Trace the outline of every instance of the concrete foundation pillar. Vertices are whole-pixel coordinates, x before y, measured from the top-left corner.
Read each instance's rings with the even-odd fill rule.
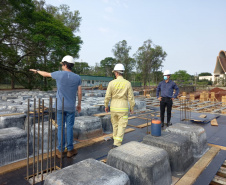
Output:
[[[73,128],[74,134],[74,138],[82,140],[87,139],[89,139],[95,137],[102,136],[103,134],[102,126],[101,123],[100,118],[96,117],[88,116],[79,116],[81,117],[76,117],[75,120]]]
[[[131,184],[134,185],[170,185],[172,181],[171,176],[171,172],[168,155],[166,151],[160,148],[155,147],[141,143],[133,141],[111,150],[108,154],[107,160],[107,164],[120,170],[125,172],[129,176]]]
[[[172,173],[179,175],[183,174],[186,170],[190,167],[194,160],[192,150],[192,144],[190,140],[186,137],[179,134],[172,133],[166,132],[163,131],[160,137],[156,137],[151,135],[146,135],[143,139],[143,143],[161,148],[167,151],[168,154]]]
[[[199,126],[186,124],[185,124],[178,123],[171,126],[166,129],[166,132],[169,132],[179,134],[185,136],[190,140],[192,144],[193,156],[196,158],[200,158],[208,149],[207,142],[206,133],[204,128]]]
[[[16,127],[12,127],[8,128],[0,129],[0,166],[2,166],[13,162],[17,160],[26,158],[27,156],[27,135],[26,131]],[[31,149],[31,144],[30,147]]]
[[[44,185],[129,185],[129,179],[127,175],[123,172],[109,166],[105,164],[94,159],[87,159],[67,167],[55,172],[51,174],[46,177]]]

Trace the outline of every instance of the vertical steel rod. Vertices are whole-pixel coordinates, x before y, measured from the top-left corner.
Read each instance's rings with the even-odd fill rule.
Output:
[[[33,184],[35,184],[35,120],[36,106],[36,100],[34,97],[34,105],[33,120]]]
[[[44,137],[44,100],[42,100],[42,146],[40,147],[42,147],[41,151],[42,149],[41,162],[41,179],[43,182],[43,151],[44,145],[43,147],[44,141],[43,143]]]
[[[27,115],[27,180],[29,180],[29,121],[30,107],[29,109],[30,103],[30,99],[28,99]]]
[[[62,168],[62,161],[63,155],[62,157],[63,153],[63,150],[62,152],[63,148],[63,127],[64,123],[63,125],[64,121],[64,96],[62,99],[62,121],[61,125],[62,123],[61,128],[61,155],[60,164],[60,168]]]
[[[50,173],[52,173],[52,97],[50,97]]]
[[[39,145],[40,131],[40,99],[39,97],[38,106],[38,134],[37,149],[37,177],[39,177]]]
[[[54,136],[55,142],[55,149],[54,162],[54,172],[56,169],[56,139],[57,131],[56,133],[57,119],[57,97],[55,100],[55,132]]]
[[[49,99],[49,111],[48,124],[48,130],[47,143],[47,173],[48,175],[49,163],[49,139],[50,135],[49,137],[50,133],[50,96]]]

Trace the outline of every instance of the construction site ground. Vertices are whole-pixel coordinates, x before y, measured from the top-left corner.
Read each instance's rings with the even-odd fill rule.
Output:
[[[172,124],[179,123],[199,125],[205,129],[207,137],[207,141],[210,149],[202,158],[196,160],[191,166],[186,173],[181,176],[172,175],[173,184],[181,184],[185,185],[190,184],[222,184],[226,183],[226,171],[225,173],[226,165],[226,115],[221,115],[217,119],[218,126],[212,126],[211,123],[191,123],[189,120],[181,121],[181,114],[180,110],[172,109]],[[63,168],[89,158],[93,158],[104,162],[106,160],[108,153],[112,146],[113,142],[111,134],[106,134],[99,138],[94,138],[89,140],[81,141],[73,147],[78,148],[78,153],[76,157],[71,158],[63,157]],[[142,142],[144,136],[151,133],[151,118],[159,117],[159,106],[155,106],[144,112],[131,115],[128,124],[126,133],[124,137],[123,144],[132,141]],[[30,183],[26,180],[27,166],[18,161],[18,164],[14,163],[6,166],[0,167],[0,185],[18,185],[16,184],[25,185]],[[201,112],[191,112],[191,118],[200,119]],[[210,119],[216,116],[216,114],[208,113],[204,114]],[[57,166],[60,166],[60,160],[56,159]],[[32,174],[32,164],[28,173]],[[44,181],[43,181],[35,184],[44,184]],[[44,169],[46,163],[44,160]],[[147,128],[147,122],[149,126]],[[108,140],[110,136],[111,140]]]

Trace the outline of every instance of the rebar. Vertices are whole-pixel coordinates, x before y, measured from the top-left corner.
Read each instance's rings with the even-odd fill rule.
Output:
[[[35,119],[36,105],[36,100],[34,97],[34,105],[33,120],[33,184],[35,184]]]
[[[190,120],[191,116],[190,101],[187,99],[181,99],[180,102],[180,119],[181,121],[185,121]]]
[[[41,181],[43,181],[43,174],[45,170],[43,170],[44,147],[44,109],[44,100],[42,100],[42,108],[41,105],[41,101],[39,97],[38,103],[38,107],[36,111],[36,100],[34,97],[34,103],[33,122],[33,127],[34,125],[33,132],[33,173],[32,178],[33,176],[33,180],[32,184],[35,184],[35,179],[36,175],[39,179],[39,175],[41,174]],[[54,137],[53,136],[53,125],[52,127],[53,122],[52,117],[53,119],[53,100],[51,96],[49,99],[49,110],[48,123],[47,152],[47,165],[46,174],[51,173],[52,173],[53,169],[56,170],[56,141],[57,132],[56,129],[57,121],[54,123],[56,123],[54,132],[55,132]],[[27,172],[26,177],[27,175],[27,180],[29,180],[29,147],[30,127],[30,121],[29,123],[31,111],[30,110],[30,99],[28,99],[27,120]],[[38,127],[37,136],[36,133],[36,125],[35,125],[37,115],[38,117],[37,119],[38,123]],[[41,166],[39,160],[40,160],[39,156],[40,154],[39,150],[40,146],[39,146],[41,141]],[[57,99],[56,99],[55,120],[57,120]],[[53,158],[53,141],[55,144],[55,151],[54,160]],[[36,148],[37,150],[37,165],[35,160],[36,154]],[[35,139],[37,139],[37,149],[35,146]],[[42,129],[40,134],[40,132],[40,126],[42,126]],[[62,106],[62,111],[64,111],[64,106]],[[62,167],[62,157],[61,159],[61,169]],[[62,119],[62,123],[64,119],[64,117],[63,116]],[[63,105],[64,103],[64,98],[63,100]],[[53,138],[56,140],[54,142]],[[62,126],[62,130],[63,132],[63,128]],[[62,137],[63,139],[63,135],[62,133]],[[48,151],[51,150],[50,152]]]
[[[50,111],[49,109],[50,113],[50,173],[52,173],[52,97],[50,97]]]
[[[44,143],[43,141],[44,139],[44,100],[42,100],[42,150],[41,165],[41,179],[43,182],[43,151],[44,145],[43,147]]]
[[[30,107],[29,109],[30,103],[30,99],[28,99],[27,115],[27,180],[29,180],[29,119]]]
[[[57,128],[56,130],[57,122],[57,97],[55,100],[55,132],[54,136],[55,140],[55,149],[54,162],[54,172],[56,169],[56,139],[57,131],[56,133]]]
[[[40,99],[39,97],[38,106],[38,133],[37,148],[37,177],[39,177],[39,145],[40,131]]]
[[[49,144],[50,130],[50,96],[49,98],[49,109],[48,124],[48,130],[47,145],[47,169],[46,170],[48,175],[49,165]]]
[[[62,149],[63,151],[63,127],[64,123],[63,125],[64,121],[64,96],[62,99],[62,121],[61,125],[62,123],[61,128],[61,155],[60,164],[60,168],[62,168],[62,163],[63,153]]]

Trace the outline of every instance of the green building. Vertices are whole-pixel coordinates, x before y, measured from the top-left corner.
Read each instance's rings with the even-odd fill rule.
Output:
[[[115,78],[111,77],[96,76],[80,75],[82,82],[82,86],[87,87],[91,87],[96,86],[102,84],[103,87],[107,87],[109,82],[113,80]]]

